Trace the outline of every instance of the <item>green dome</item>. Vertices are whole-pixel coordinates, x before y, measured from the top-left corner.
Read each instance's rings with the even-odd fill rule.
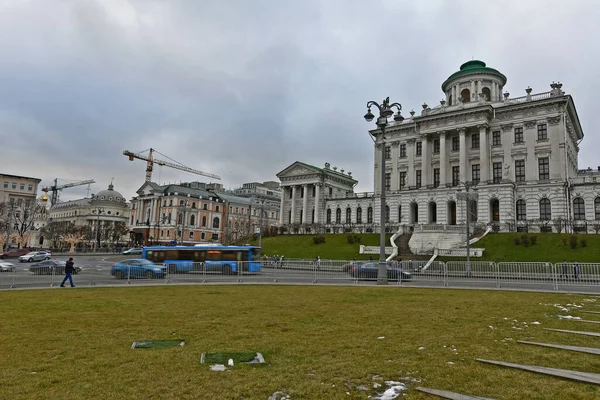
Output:
[[[507,79],[503,74],[496,70],[492,68],[486,67],[485,62],[478,60],[472,60],[466,62],[460,66],[460,70],[452,74],[442,85],[442,91],[446,92],[447,86],[449,82],[459,77],[464,76],[471,74],[479,74],[481,73],[486,74],[493,75],[501,80],[503,87],[506,83]]]

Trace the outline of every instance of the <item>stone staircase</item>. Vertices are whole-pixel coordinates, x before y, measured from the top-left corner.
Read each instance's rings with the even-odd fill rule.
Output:
[[[413,254],[409,246],[409,242],[411,238],[412,234],[408,233],[409,234],[403,234],[397,237],[397,238],[395,242],[398,247],[398,256],[402,256],[409,255]]]
[[[432,254],[434,249],[451,249],[461,247],[465,245],[465,232],[464,227],[458,226],[432,225],[416,226],[409,242],[409,247],[412,253],[419,254]]]

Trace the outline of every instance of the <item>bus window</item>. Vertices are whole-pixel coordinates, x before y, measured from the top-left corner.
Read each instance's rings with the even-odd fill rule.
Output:
[[[167,250],[166,253],[165,259],[172,260],[178,260],[179,258],[179,251],[177,250]]]
[[[221,251],[215,250],[208,250],[207,253],[206,260],[215,261],[219,261],[223,258],[222,257]]]
[[[222,255],[222,260],[225,261],[235,261],[236,259],[236,252],[234,251],[223,251],[221,255]]]

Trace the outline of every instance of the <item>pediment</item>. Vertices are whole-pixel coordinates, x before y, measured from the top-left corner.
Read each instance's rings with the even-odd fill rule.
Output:
[[[139,195],[142,196],[149,195],[153,194],[155,189],[156,189],[156,184],[151,182],[146,182],[135,192]]]
[[[282,171],[275,175],[280,178],[295,176],[308,175],[316,174],[321,172],[319,168],[309,166],[298,162],[294,163]]]

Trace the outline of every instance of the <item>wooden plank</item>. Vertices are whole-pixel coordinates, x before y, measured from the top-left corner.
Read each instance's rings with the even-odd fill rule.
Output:
[[[582,322],[591,323],[600,324],[600,321],[594,320],[586,320],[576,319],[571,320],[573,321]]]
[[[548,328],[544,328],[544,330],[554,331],[559,332],[567,333],[580,334],[584,335],[600,337],[600,333],[594,332],[576,331],[570,330],[556,329]]]
[[[577,312],[583,313],[596,314],[600,314],[600,311],[583,311],[577,310]]]
[[[491,398],[487,398],[476,396],[465,395],[453,392],[448,391],[429,388],[419,387],[414,388],[419,391],[438,396],[444,398],[454,400],[495,400]]]
[[[600,355],[600,348],[596,348],[584,347],[565,345],[534,342],[522,341],[517,341],[518,343],[534,345],[568,350],[582,352],[592,354]]]
[[[491,364],[513,368],[525,370],[532,372],[555,376],[582,382],[591,383],[600,385],[600,374],[579,371],[559,369],[539,366],[520,364],[510,363],[499,361],[480,359],[475,359],[478,361]]]

